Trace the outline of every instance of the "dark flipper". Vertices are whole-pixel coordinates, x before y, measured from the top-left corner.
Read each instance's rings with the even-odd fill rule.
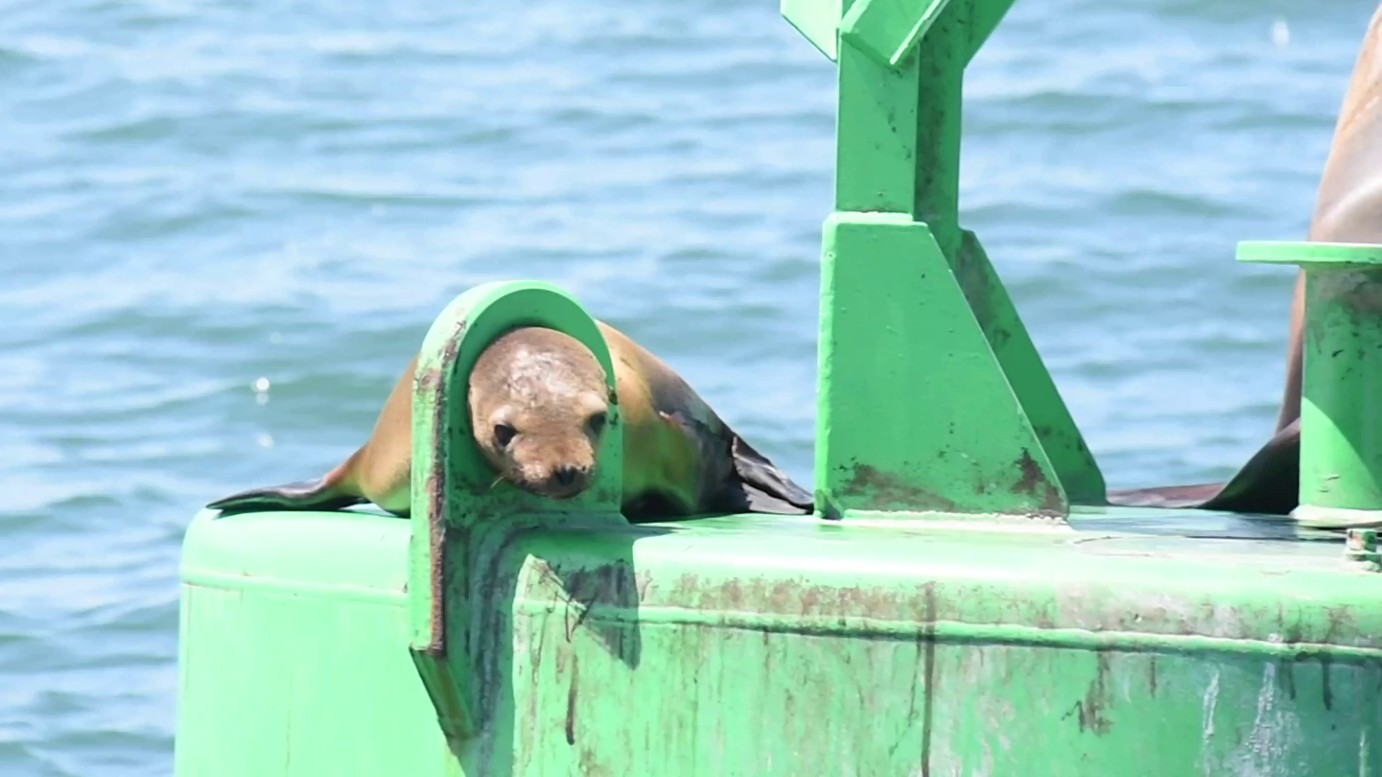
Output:
[[[247,490],[221,498],[208,504],[208,508],[231,512],[248,512],[272,510],[336,510],[364,502],[364,498],[340,493],[326,483],[325,478]]]
[[[732,440],[732,452],[734,468],[743,491],[744,509],[750,512],[784,514],[810,514],[814,509],[813,496],[794,482],[768,459],[759,453],[735,433]]]
[[[1120,505],[1210,509],[1224,511],[1287,515],[1297,506],[1299,490],[1299,418],[1271,438],[1226,484],[1207,484],[1188,486],[1169,486],[1109,492],[1109,503]]]
[[[1166,508],[1196,508],[1220,494],[1224,488],[1225,483],[1151,487],[1110,491],[1107,500],[1113,505]]]
[[[685,413],[660,411],[660,415],[667,421],[679,427],[694,440],[706,461],[717,461],[724,455],[727,436],[732,470],[717,476],[721,487],[712,500],[716,511],[782,514],[810,514],[814,508],[812,495],[793,482],[768,459],[754,449],[736,433],[721,422],[713,428]]]

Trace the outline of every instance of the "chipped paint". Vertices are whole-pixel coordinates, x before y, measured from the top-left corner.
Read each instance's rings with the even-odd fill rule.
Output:
[[[1212,673],[1212,677],[1203,698],[1202,727],[1202,748],[1207,752],[1211,750],[1210,746],[1215,733],[1215,716],[1219,693],[1220,673],[1216,668]]]
[[[958,503],[911,483],[915,479],[889,473],[867,464],[856,463],[847,470],[847,477],[836,490],[842,495],[858,499],[874,505],[897,507],[905,506],[910,509],[952,512],[960,509]]]
[[[1024,447],[1016,465],[1021,475],[1014,488],[1014,492],[1040,498],[1040,506],[1032,513],[1043,516],[1062,516],[1067,512],[1068,506],[1058,487],[1045,476],[1029,449]]]

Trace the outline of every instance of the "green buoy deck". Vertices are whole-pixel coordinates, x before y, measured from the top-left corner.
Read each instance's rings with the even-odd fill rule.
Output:
[[[482,645],[486,731],[453,755],[408,652],[408,520],[368,512],[199,515],[188,534],[184,562],[183,659],[178,771],[184,774],[328,774],[455,775],[463,773],[588,774],[1362,774],[1379,759],[1372,738],[1382,721],[1375,694],[1382,685],[1382,577],[1357,572],[1342,560],[1339,543],[1298,539],[1290,520],[1118,507],[1073,515],[1070,526],[937,527],[924,520],[865,526],[774,516],[734,516],[638,526],[530,530],[514,535],[486,572],[487,586],[474,605],[494,613]]]

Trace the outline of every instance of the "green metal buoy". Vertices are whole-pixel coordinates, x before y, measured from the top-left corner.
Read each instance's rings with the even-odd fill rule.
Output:
[[[839,67],[836,202],[823,231],[815,517],[718,516],[632,526],[619,513],[619,435],[606,435],[598,485],[573,505],[495,487],[468,437],[464,387],[477,354],[503,329],[529,323],[568,331],[609,363],[599,332],[575,298],[546,283],[488,284],[466,292],[440,315],[423,343],[415,384],[412,518],[365,511],[196,515],[183,543],[176,771],[181,777],[304,775],[951,775],[1004,777],[1378,774],[1382,759],[1382,587],[1375,530],[1323,533],[1290,519],[1194,511],[1107,507],[1103,478],[976,235],[960,224],[958,181],[963,70],[1008,9],[1011,0],[783,0],[784,16]],[[1377,509],[1378,456],[1364,399],[1377,368],[1378,322],[1345,314],[1351,287],[1372,301],[1372,247],[1349,250],[1349,286],[1313,278],[1307,328],[1302,504],[1345,517]],[[1291,249],[1290,260],[1330,261],[1330,249]]]

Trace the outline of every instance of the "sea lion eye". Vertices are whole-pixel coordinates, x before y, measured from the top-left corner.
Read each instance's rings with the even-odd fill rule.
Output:
[[[511,426],[505,423],[495,424],[493,430],[494,438],[498,447],[502,448],[506,448],[516,434],[516,430]]]
[[[591,415],[588,419],[587,423],[592,435],[598,435],[602,432],[607,421],[607,412],[601,411]]]

